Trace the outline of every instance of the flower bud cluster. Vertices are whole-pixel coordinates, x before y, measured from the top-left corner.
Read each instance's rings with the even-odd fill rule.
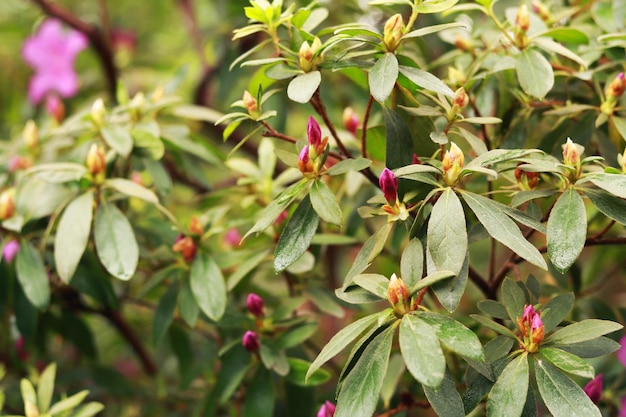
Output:
[[[411,301],[409,291],[402,279],[398,277],[393,273],[389,281],[388,288],[388,299],[395,313],[400,317],[410,312],[411,310]]]
[[[387,52],[393,52],[399,47],[401,39],[404,33],[404,26],[403,19],[401,14],[395,14],[388,19],[385,24],[383,34],[383,43],[385,48]]]
[[[526,305],[522,317],[518,317],[517,320],[518,329],[521,336],[521,348],[525,349],[527,352],[532,353],[536,352],[539,348],[544,338],[545,329],[540,316],[540,312],[537,312],[532,305]]]
[[[563,163],[571,172],[570,177],[574,180],[578,179],[582,171],[581,155],[584,151],[584,147],[580,145],[575,143],[568,137],[566,144],[563,145]]]
[[[192,217],[189,226],[190,235],[180,234],[172,247],[172,252],[181,253],[185,262],[190,263],[194,259],[197,252],[198,240],[199,238],[204,232],[203,226],[196,217]]]
[[[308,145],[304,146],[301,151],[298,158],[298,166],[300,170],[306,178],[319,178],[320,174],[328,155],[328,138],[326,137],[322,138],[321,128],[315,119],[310,116],[308,120],[307,129]]]
[[[323,62],[323,58],[321,52],[322,44],[319,38],[315,37],[310,45],[307,41],[303,42],[300,48],[298,55],[300,68],[305,72],[309,72],[317,69],[317,66]]]
[[[263,318],[265,317],[264,302],[260,296],[254,293],[249,293],[246,300],[246,305],[248,312],[256,318],[256,326],[262,331],[264,327]],[[260,347],[259,335],[255,331],[249,330],[244,333],[242,340],[242,345],[247,351],[253,353],[258,351]]]
[[[528,191],[532,190],[536,188],[539,182],[539,174],[536,172],[531,172],[521,169],[521,166],[525,164],[519,163],[514,172],[515,177],[517,181],[518,185],[522,191]]]
[[[605,92],[606,99],[601,105],[601,112],[608,115],[612,115],[615,107],[619,99],[623,94],[626,89],[626,80],[624,72],[620,72],[611,83],[607,85]]]

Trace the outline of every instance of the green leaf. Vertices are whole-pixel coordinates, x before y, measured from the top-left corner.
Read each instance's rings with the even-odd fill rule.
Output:
[[[581,342],[589,340],[614,332],[623,328],[622,324],[606,320],[592,319],[589,319],[574,323],[558,330],[544,340],[544,343],[548,343],[551,345],[563,345]]]
[[[63,183],[71,181],[78,181],[87,173],[87,169],[85,165],[67,162],[58,162],[54,163],[50,163],[37,165],[30,168],[24,173],[28,174],[33,174],[44,181],[54,183]]]
[[[524,49],[516,58],[516,69],[518,80],[524,92],[539,99],[543,99],[547,93],[551,90],[554,84],[554,74],[551,66],[547,59],[539,52],[533,49]]]
[[[447,311],[451,313],[455,311],[458,306],[465,291],[469,275],[469,251],[465,257],[462,268],[456,276],[448,280],[436,283],[431,287],[439,301]],[[429,272],[433,270],[432,262],[427,253],[427,263]]]
[[[511,330],[504,326],[488,318],[475,314],[471,314],[470,316],[479,323],[484,326],[500,334],[508,337],[513,339],[517,339],[515,335]]]
[[[316,213],[325,221],[338,226],[341,226],[342,216],[341,210],[336,200],[336,196],[328,187],[324,182],[317,180],[313,182],[310,192],[310,197],[312,206]]]
[[[134,129],[131,133],[134,142],[135,152],[142,156],[145,156],[154,160],[160,160],[163,156],[165,151],[165,147],[162,140],[159,137],[148,131],[139,129]]]
[[[105,268],[110,274],[119,279],[126,281],[130,279],[134,274],[137,266],[139,255],[139,250],[132,227],[128,219],[124,215],[116,206],[105,201],[102,201],[96,213],[94,227],[94,231],[95,243],[98,257]]]
[[[388,289],[389,279],[382,275],[378,274],[360,274],[355,276],[353,280],[356,284],[363,288],[382,299],[386,300],[388,295]]]
[[[408,370],[416,380],[428,387],[436,389],[440,386],[443,380],[445,371],[445,359],[437,336],[433,328],[428,324],[415,315],[408,314],[403,317],[400,325],[399,338],[399,343],[402,355]]]
[[[573,293],[564,293],[556,296],[543,306],[541,314],[541,318],[544,326],[544,330],[546,334],[559,325],[573,307],[575,298]]]
[[[346,173],[350,171],[359,171],[363,170],[367,168],[371,165],[372,161],[368,159],[362,158],[358,158],[354,159],[346,159],[339,162],[334,165],[323,173],[332,176],[338,175]]]
[[[594,358],[614,352],[621,348],[620,344],[612,339],[601,335],[600,337],[582,342],[565,345],[559,345],[559,348],[582,358]]]
[[[179,129],[174,129],[173,126],[170,130],[162,128],[162,137],[166,143],[168,143],[210,164],[219,164],[221,161],[220,156],[200,143],[190,139],[188,130]]]
[[[37,390],[38,406],[40,413],[44,414],[48,412],[51,402],[54,391],[54,387],[56,371],[56,363],[52,363],[47,366],[41,374],[39,380]]]
[[[586,197],[588,197],[596,208],[606,216],[626,226],[626,201],[615,197],[608,193],[603,191],[590,189],[584,189],[583,191]]]
[[[288,358],[289,366],[289,373],[286,377],[286,380],[296,385],[303,386],[317,386],[323,384],[329,380],[331,375],[327,370],[319,369],[313,373],[309,379],[305,379],[305,376],[310,366],[309,362],[301,359],[293,358]]]
[[[469,26],[463,22],[451,22],[453,23],[440,24],[429,26],[424,27],[410,32],[402,36],[402,39],[405,39],[419,37],[449,29],[456,28],[463,28],[469,30]]]
[[[103,185],[106,187],[110,187],[127,196],[131,197],[135,197],[154,204],[158,204],[158,198],[154,192],[132,181],[121,178],[113,178],[105,181]]]
[[[39,309],[43,309],[48,306],[50,298],[50,288],[47,271],[39,253],[29,242],[22,240],[20,244],[20,249],[17,255],[16,262],[16,266],[17,278],[26,297],[31,304]]]
[[[484,359],[483,350],[482,346],[476,334],[459,322],[450,317],[428,312],[421,312],[416,314],[419,319],[428,324],[444,346],[462,356],[478,360]]]
[[[49,415],[54,416],[68,410],[72,410],[82,403],[89,393],[89,390],[83,390],[79,392],[52,405],[48,412]]]
[[[197,322],[200,310],[192,291],[189,279],[184,279],[181,285],[179,296],[179,301],[178,305],[180,314],[189,327],[194,328]]]
[[[560,349],[548,347],[540,348],[540,355],[558,368],[568,373],[586,378],[593,378],[595,374],[594,368],[584,360],[575,355]]]
[[[387,368],[392,344],[394,327],[392,326],[374,338],[365,349],[358,361],[344,380],[337,398],[337,406],[334,417],[344,417],[369,416],[373,414],[377,405],[382,384]]]
[[[601,413],[581,388],[569,378],[564,375],[547,362],[539,359],[535,361],[536,379],[540,394],[546,406],[554,417],[601,417]]]
[[[424,251],[420,240],[414,237],[408,244],[404,250],[401,257],[401,266],[400,264],[401,277],[408,288],[412,288],[422,278],[424,263]]]
[[[399,66],[399,72],[406,77],[412,82],[418,86],[430,91],[438,93],[451,98],[455,98],[455,93],[441,80],[429,72],[416,68],[404,66]]]
[[[160,342],[167,331],[173,319],[173,316],[176,308],[179,290],[178,285],[178,281],[174,280],[170,284],[165,294],[161,297],[154,313],[154,316],[152,330],[152,344],[156,347]]]
[[[104,140],[115,152],[124,157],[128,157],[132,151],[133,145],[133,139],[128,129],[118,125],[107,125],[102,128],[100,132]]]
[[[468,243],[464,211],[460,201],[456,194],[451,188],[447,188],[439,197],[433,208],[428,224],[427,239],[427,248],[437,271],[442,270],[448,270],[458,274],[462,268],[468,248]]]
[[[465,201],[481,223],[492,237],[512,250],[527,261],[547,271],[546,262],[536,247],[526,240],[519,229],[516,224],[489,199],[473,193],[463,191],[462,195]]]
[[[220,269],[213,259],[203,252],[199,252],[192,263],[190,275],[190,285],[197,303],[201,310],[213,321],[219,321],[223,315],[226,307],[227,297],[226,286]]]
[[[599,187],[620,198],[626,199],[626,175],[619,174],[601,173],[595,173],[588,177],[592,183]]]
[[[96,402],[89,402],[81,407],[70,416],[73,417],[91,417],[97,414],[105,408],[103,404]]]
[[[422,289],[433,285],[439,282],[456,276],[455,272],[447,271],[438,271],[425,277],[421,280],[417,282],[414,286],[410,288],[410,293],[413,294]]]
[[[419,2],[414,8],[417,12],[425,14],[442,12],[454,6],[459,0],[425,0]]]
[[[462,398],[456,388],[456,384],[449,371],[446,371],[444,378],[439,388],[435,390],[424,385],[424,391],[431,406],[438,416],[453,417],[465,417],[466,413],[465,412]]]
[[[306,375],[305,381],[326,362],[336,355],[350,344],[361,334],[379,320],[379,314],[372,314],[358,320],[339,331],[323,348],[317,357],[311,364]]]
[[[247,387],[245,400],[242,413],[242,417],[269,417],[273,416],[276,395],[271,375],[269,371],[263,367],[259,367],[255,376],[252,381]]]
[[[287,92],[288,97],[293,101],[304,104],[309,102],[313,95],[320,85],[321,81],[321,73],[318,71],[314,71],[296,76],[288,85]]]
[[[528,357],[527,353],[524,353],[511,361],[503,370],[490,392],[487,403],[487,411],[488,415],[499,416],[516,417],[521,416],[527,396],[529,383],[529,370]]]
[[[401,379],[405,372],[406,368],[401,354],[397,353],[392,354],[389,362],[387,371],[381,389],[381,398],[383,401],[383,405],[386,409],[390,408],[390,403],[395,394]]]
[[[556,27],[536,35],[537,36],[546,36],[552,38],[557,41],[570,44],[585,44],[589,43],[589,37],[585,33],[580,30],[574,28],[568,27]]]
[[[398,75],[399,70],[397,57],[392,53],[388,52],[378,59],[368,74],[368,82],[371,95],[379,102],[384,102],[390,95],[395,85]]]
[[[507,311],[509,318],[515,324],[518,317],[522,317],[524,308],[527,303],[526,295],[515,281],[507,277],[503,282],[501,289],[501,301]]]
[[[229,291],[234,289],[241,280],[247,275],[258,267],[263,262],[267,259],[270,251],[267,249],[260,252],[251,254],[243,259],[241,263],[238,263],[236,270],[228,277],[227,282],[227,288]]]
[[[586,212],[582,198],[573,187],[569,187],[559,198],[556,202],[550,214],[547,224],[547,235],[546,235],[548,255],[554,266],[562,273],[569,269],[576,260],[583,249],[586,240],[587,224]]]
[[[502,320],[509,319],[508,313],[505,307],[500,303],[494,300],[487,299],[478,301],[477,307],[484,313],[491,316]]]
[[[587,64],[585,60],[564,46],[557,42],[556,42],[548,38],[541,37],[533,39],[533,43],[540,47],[542,49],[550,53],[555,53],[563,56],[579,64],[581,67],[586,68]]]
[[[382,250],[393,227],[393,223],[387,221],[382,227],[371,236],[367,240],[363,245],[351,267],[347,274],[343,284],[344,289],[348,287],[351,284],[354,277],[362,272],[369,266],[371,262]]]
[[[308,195],[300,204],[285,227],[278,241],[274,255],[274,268],[276,272],[282,271],[299,259],[308,248],[318,226],[319,218],[312,206]]]
[[[59,276],[66,284],[70,282],[82,257],[88,242],[91,230],[91,226],[93,215],[93,191],[88,191],[71,201],[66,208],[62,215],[58,225],[54,243],[54,257],[56,269]]]
[[[207,107],[195,105],[187,104],[184,104],[175,106],[171,109],[171,113],[176,116],[186,119],[192,120],[203,121],[211,123],[215,123],[223,114],[217,111]]]
[[[288,349],[302,344],[314,334],[315,334],[318,329],[318,322],[309,322],[298,326],[294,326],[276,338],[274,343],[277,348]]]
[[[35,390],[32,383],[28,379],[22,378],[20,382],[20,390],[24,404],[25,410],[33,409],[37,409],[37,398]]]

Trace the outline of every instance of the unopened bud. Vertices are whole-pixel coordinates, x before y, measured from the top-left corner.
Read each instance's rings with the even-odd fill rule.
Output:
[[[262,298],[258,295],[254,293],[250,293],[247,297],[246,303],[248,311],[253,315],[258,318],[263,317],[264,315],[264,302]]]
[[[106,111],[103,100],[100,98],[93,103],[91,110],[91,117],[96,126],[101,127],[104,122],[104,116]]]
[[[444,175],[444,181],[448,186],[452,186],[456,184],[464,165],[464,155],[460,148],[456,144],[452,142],[449,150],[445,154],[442,163]]]
[[[194,258],[196,254],[197,249],[194,241],[190,236],[179,235],[171,249],[175,252],[181,253],[184,259],[187,263],[191,262]]]
[[[334,417],[336,409],[336,407],[333,403],[329,401],[324,401],[326,402],[322,405],[317,414],[317,417]]]
[[[303,42],[300,48],[299,53],[299,63],[302,70],[306,72],[309,72],[315,69],[317,65],[321,63],[323,59],[321,55],[322,54],[318,54],[322,46],[322,44],[319,38],[315,37],[311,44],[306,41]]]
[[[65,114],[65,108],[62,101],[60,100],[59,96],[55,94],[51,94],[46,97],[45,106],[47,112],[59,125],[63,121]]]
[[[246,90],[243,95],[243,102],[244,106],[250,115],[256,114],[258,110],[258,106],[257,99],[254,97]]]
[[[467,52],[473,52],[474,48],[472,43],[471,40],[467,38],[460,35],[455,36],[455,47],[460,50]]]
[[[584,151],[584,147],[573,142],[569,137],[566,142],[563,146],[563,164],[568,167],[573,168],[574,178],[579,178],[581,171],[581,155]]]
[[[260,345],[258,337],[256,333],[252,331],[246,331],[242,338],[242,344],[245,349],[249,352],[256,352],[260,349]]]
[[[88,152],[86,159],[86,165],[89,171],[96,181],[103,181],[106,169],[106,161],[105,154],[103,148],[94,143],[91,146]]]
[[[515,22],[516,27],[524,33],[528,31],[530,24],[530,17],[527,5],[523,3],[519,8],[516,15]]]
[[[10,218],[14,215],[15,211],[15,188],[11,187],[0,194],[0,220],[6,220]]]
[[[412,164],[414,164],[421,165],[422,163],[420,159],[416,153],[413,153],[412,160]]]
[[[522,345],[521,347],[530,353],[536,352],[539,348],[544,338],[545,329],[540,316],[540,313],[536,311],[532,305],[526,305],[524,309],[523,316],[517,318],[518,329],[522,338]]]
[[[165,87],[162,85],[158,85],[152,93],[150,97],[150,98],[153,102],[157,102],[161,100],[165,95]]]
[[[198,219],[198,218],[194,216],[194,217],[191,218],[189,226],[190,233],[193,235],[199,236],[203,234],[204,230],[202,225]]]
[[[404,27],[403,19],[401,14],[395,14],[389,18],[385,24],[384,28],[383,37],[383,42],[388,52],[392,52],[396,50],[400,43],[400,40],[403,35]]]
[[[599,374],[594,378],[588,383],[587,383],[583,389],[589,398],[594,404],[598,404],[598,403],[602,397],[603,391],[603,374]]]
[[[9,159],[8,164],[7,163],[9,172],[14,173],[20,170],[24,170],[30,168],[32,165],[32,161],[28,158],[15,155]]]
[[[542,20],[546,22],[550,22],[552,20],[552,16],[549,10],[546,5],[544,5],[541,1],[537,0],[532,0],[532,6],[533,12],[539,16]]]
[[[395,273],[391,277],[388,286],[388,299],[395,312],[399,315],[402,316],[410,312],[410,298],[408,289],[401,278],[397,277]]]
[[[394,206],[396,203],[398,197],[397,193],[398,189],[398,181],[393,172],[385,167],[380,176],[379,180],[379,184],[382,191],[386,200],[390,206]]]
[[[29,120],[26,124],[23,131],[22,135],[23,135],[24,142],[27,148],[31,150],[37,150],[39,143],[39,132],[37,126],[33,120]]]
[[[539,174],[536,172],[531,172],[522,170],[520,166],[525,164],[521,163],[516,168],[514,172],[517,182],[521,190],[526,191],[532,190],[538,185],[539,179]]]
[[[353,136],[357,136],[357,131],[360,123],[358,117],[354,111],[351,107],[346,107],[343,112],[342,119],[345,129],[349,131]]]
[[[622,173],[626,174],[626,152],[623,154],[618,154],[617,157],[617,161],[622,171]]]
[[[620,72],[616,77],[609,85],[606,90],[606,94],[607,98],[611,97],[618,98],[623,94],[626,88],[626,83],[625,76],[624,72]]]
[[[460,109],[462,109],[466,106],[469,101],[469,98],[466,93],[463,87],[460,87],[460,88],[456,90],[453,105]]]
[[[310,146],[317,151],[320,146],[321,146],[322,142],[322,136],[321,129],[319,125],[315,119],[311,116],[309,116],[307,124],[307,135],[309,146]]]
[[[10,264],[20,250],[20,244],[17,240],[13,240],[13,239],[8,242],[5,245],[2,252],[2,256],[5,262]]]

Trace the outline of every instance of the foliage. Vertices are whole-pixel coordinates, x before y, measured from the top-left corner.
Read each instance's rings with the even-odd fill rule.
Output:
[[[106,405],[103,415],[152,415],[233,416],[314,415],[359,416],[417,415],[422,408],[441,416],[614,416],[626,397],[625,369],[613,366],[624,350],[623,255],[626,200],[624,6],[620,1],[544,4],[538,1],[378,0],[367,2],[210,2],[155,2],[153,25],[134,34],[112,26],[117,21],[132,25],[121,1],[89,5],[34,0],[27,6],[7,2],[0,11],[15,17],[25,8],[30,28],[40,12],[75,30],[57,41],[78,37],[89,42],[91,55],[77,54],[30,50],[26,63],[37,62],[35,77],[58,67],[39,64],[61,58],[64,78],[80,77],[83,86],[76,97],[52,83],[28,105],[26,78],[17,79],[11,108],[2,115],[0,215],[3,256],[0,268],[1,361],[7,369],[0,401],[5,413],[32,415],[94,416]],[[39,359],[60,364],[62,392],[87,386],[96,400],[69,414],[87,396],[87,389],[68,397],[54,393],[55,364],[36,374]],[[170,25],[190,39],[181,44],[165,39]],[[16,53],[29,35],[14,27]],[[173,26],[170,7],[184,18]],[[163,58],[160,45],[177,53]],[[30,371],[38,389],[21,375]]]

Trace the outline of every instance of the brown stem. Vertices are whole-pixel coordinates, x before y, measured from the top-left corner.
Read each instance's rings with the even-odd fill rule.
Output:
[[[115,64],[111,45],[104,32],[97,27],[89,24],[83,21],[74,15],[68,10],[58,5],[47,0],[31,0],[46,14],[62,21],[69,26],[85,35],[98,56],[106,79],[109,93],[113,102],[116,102],[116,95],[118,74],[118,70]]]
[[[478,273],[474,268],[470,266],[468,271],[469,277],[476,286],[486,295],[490,295],[491,289],[489,283],[485,280],[483,276]]]
[[[366,145],[367,139],[367,128],[372,107],[374,100],[373,96],[370,95],[364,115],[361,136],[361,152],[363,158],[367,158],[367,149]]]
[[[318,114],[322,117],[326,125],[330,131],[338,146],[340,150],[346,157],[350,158],[352,157],[351,153],[345,146],[341,140],[334,126],[327,113],[324,105],[320,97],[319,90],[318,88],[311,99],[311,103],[314,108]]]

